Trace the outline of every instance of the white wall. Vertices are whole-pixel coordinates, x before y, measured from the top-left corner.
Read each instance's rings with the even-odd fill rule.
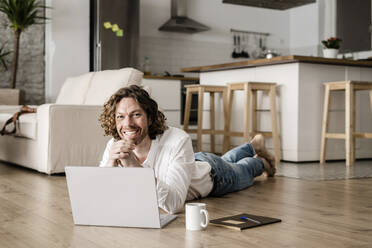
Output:
[[[315,3],[283,11],[227,4],[223,4],[221,0],[188,0],[188,16],[210,27],[210,31],[192,34],[161,32],[157,29],[170,18],[170,0],[157,1],[151,0],[140,0],[140,57],[139,61],[143,61],[144,56],[150,56],[153,72],[161,73],[167,70],[173,73],[179,73],[180,68],[184,67],[222,63],[242,60],[230,58],[233,50],[233,41],[230,28],[270,33],[267,42],[267,48],[277,50],[284,55],[295,53],[301,55],[315,55],[320,41],[332,26],[331,20],[325,7],[332,6],[328,3],[336,0],[319,0]],[[54,102],[66,77],[82,74],[89,70],[89,0],[67,0],[63,1],[51,0],[46,0],[46,4],[53,8],[46,13],[51,17],[51,23],[46,26],[46,102]],[[248,37],[249,41],[248,49],[256,53],[257,37]]]
[[[163,37],[202,41],[227,43],[231,44],[232,40],[230,34],[230,28],[262,32],[266,32],[270,33],[278,39],[273,41],[274,45],[278,43],[280,37],[283,41],[282,46],[288,46],[289,26],[289,17],[287,11],[271,10],[267,9],[228,4],[223,4],[222,1],[210,0],[187,0],[188,16],[189,17],[210,27],[209,31],[192,34],[175,33],[158,31],[158,28],[170,18],[170,0],[164,1],[141,0],[140,13],[140,35],[144,36]]]
[[[290,40],[289,45],[291,54],[294,55],[322,56],[322,51],[321,40],[336,36],[336,0],[319,0],[314,4],[310,4],[295,8],[289,10],[290,20],[289,19],[290,27]]]
[[[45,43],[46,49],[45,61],[46,67],[45,79],[46,95],[46,102],[55,102],[57,96],[64,81],[68,77],[82,74],[89,71],[89,0],[66,0],[62,1],[54,0],[46,0],[46,5],[53,8],[47,10],[47,14],[51,19],[50,23],[46,25]]]
[[[221,63],[240,60],[230,58],[233,50],[233,39],[229,29],[236,29],[269,33],[271,34],[267,41],[267,47],[276,49],[282,53],[288,54],[289,44],[289,16],[288,11],[273,10],[228,4],[223,4],[222,1],[210,0],[189,0],[187,5],[188,9],[188,17],[209,26],[212,30],[193,34],[189,34],[166,32],[158,31],[158,28],[166,22],[170,17],[170,0],[166,1],[141,0],[140,15],[140,36],[141,40],[140,49],[140,61],[143,61],[144,56],[150,56],[150,60],[152,65],[152,72],[159,73],[167,70],[173,73],[179,73],[180,68],[185,67]],[[250,36],[251,49],[257,49],[258,43],[258,37]]]
[[[318,12],[318,4],[310,4],[295,8],[289,10],[289,18],[290,40],[289,45],[290,49],[290,53],[294,55],[311,55],[316,56],[318,52],[319,37],[318,24],[319,17]]]

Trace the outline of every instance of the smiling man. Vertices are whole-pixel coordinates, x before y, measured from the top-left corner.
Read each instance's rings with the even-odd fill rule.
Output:
[[[133,85],[119,90],[105,103],[103,111],[100,117],[101,125],[105,131],[105,134],[113,137],[107,144],[100,166],[105,167],[146,167],[153,168],[155,173],[159,207],[170,213],[175,213],[181,211],[186,200],[196,199],[208,196],[221,196],[227,193],[237,191],[252,185],[254,177],[261,175],[265,170],[269,176],[275,175],[275,159],[265,148],[264,140],[262,135],[256,135],[251,142],[232,149],[221,157],[214,154],[201,152],[194,155],[190,136],[181,129],[166,126],[165,117],[163,113],[159,111],[157,103],[153,100],[145,90],[138,86]]]
[[[109,155],[108,166],[121,166],[125,167],[130,166],[140,166],[146,159],[151,144],[151,140],[148,133],[149,125],[151,121],[147,118],[147,114],[141,107],[134,98],[126,97],[121,99],[119,103],[116,106],[115,120],[117,133],[121,140],[114,142],[111,147]]]

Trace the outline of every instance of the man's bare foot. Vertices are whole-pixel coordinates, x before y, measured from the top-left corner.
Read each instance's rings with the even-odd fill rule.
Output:
[[[262,134],[258,134],[253,137],[253,138],[250,142],[255,150],[257,154],[261,152],[261,151],[266,149],[265,146],[265,140],[263,135]]]
[[[268,177],[273,177],[275,175],[276,171],[275,165],[268,162],[265,158],[258,155],[257,154],[257,158],[261,159],[262,160],[264,165],[264,169],[267,174]]]
[[[275,157],[266,149],[265,144],[265,139],[263,135],[262,134],[258,134],[254,136],[254,137],[250,142],[258,155],[261,157],[265,158],[270,164],[271,166],[275,168]]]

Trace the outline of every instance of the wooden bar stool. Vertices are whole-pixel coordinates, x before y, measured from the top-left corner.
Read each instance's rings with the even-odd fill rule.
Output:
[[[346,165],[349,166],[354,163],[355,159],[355,138],[372,138],[372,133],[363,133],[355,132],[355,112],[356,114],[355,105],[355,92],[362,90],[370,90],[370,99],[371,111],[372,109],[372,82],[346,81],[342,81],[340,82],[330,82],[324,83],[325,87],[325,92],[323,113],[323,117],[321,139],[320,164],[325,162],[327,139],[345,139],[346,151]],[[329,115],[330,95],[331,91],[345,91],[345,133],[328,133],[329,119]]]
[[[186,85],[186,98],[184,118],[184,131],[191,133],[197,133],[197,152],[201,151],[202,145],[202,134],[210,134],[211,144],[211,152],[214,153],[215,151],[215,134],[225,134],[224,130],[215,130],[215,93],[219,93],[222,94],[223,103],[224,109],[224,116],[225,118],[226,86],[206,85],[202,85],[197,84],[193,85]],[[191,107],[192,94],[198,94],[198,110],[197,129],[189,129],[189,122]],[[210,129],[203,129],[203,101],[204,93],[210,93]]]
[[[250,138],[251,138],[258,133],[261,133],[265,136],[273,138],[274,150],[276,163],[280,163],[280,146],[278,128],[277,120],[276,99],[276,83],[252,82],[243,82],[241,83],[229,83],[227,91],[227,100],[228,104],[226,114],[227,119],[225,123],[225,135],[223,149],[224,147],[224,152],[230,150],[230,137],[233,136],[243,137],[243,142],[248,142]],[[257,112],[261,111],[263,110],[257,110],[257,92],[260,91],[268,92],[270,97],[270,108],[269,110],[271,114],[272,128],[272,132],[262,132],[257,129]],[[230,132],[230,127],[232,110],[232,106],[234,91],[238,90],[243,90],[245,95],[244,116],[244,121],[243,132]],[[250,119],[252,115],[252,125],[250,128]],[[251,97],[252,99],[252,106],[251,103]]]

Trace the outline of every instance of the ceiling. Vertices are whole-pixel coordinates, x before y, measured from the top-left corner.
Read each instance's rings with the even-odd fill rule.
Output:
[[[247,6],[265,8],[281,10],[284,10],[312,3],[316,3],[316,0],[223,0],[223,3],[234,4]]]

